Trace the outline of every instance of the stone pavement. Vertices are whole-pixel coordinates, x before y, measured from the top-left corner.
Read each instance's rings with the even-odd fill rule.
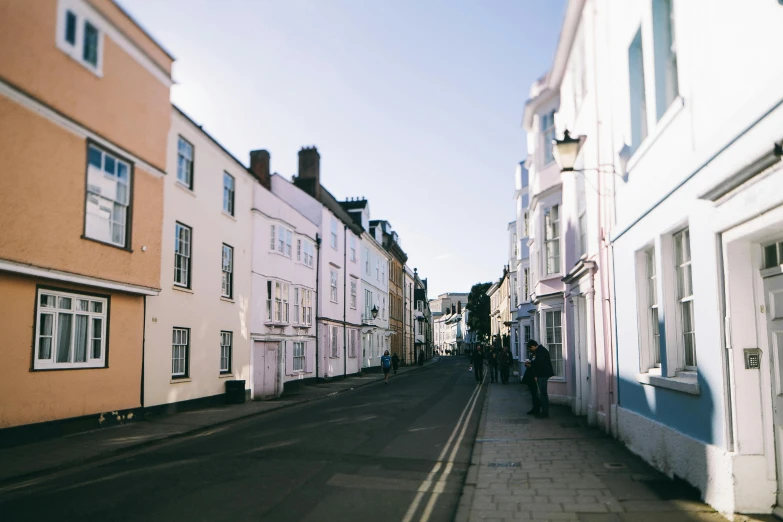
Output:
[[[538,520],[600,522],[648,522],[723,521],[727,520],[699,500],[699,493],[687,484],[674,482],[656,471],[614,439],[586,425],[584,419],[573,415],[567,407],[553,406],[548,419],[539,419],[525,414],[531,407],[530,392],[515,379],[507,385],[490,384],[484,404],[472,458],[456,517],[456,522],[475,521],[507,522],[521,520]],[[736,521],[773,521],[771,517],[735,516]]]
[[[243,404],[233,404],[152,417],[148,420],[46,440],[34,443],[0,449],[0,486],[4,486],[45,474],[114,457],[174,439],[208,432],[228,423],[261,414],[325,398],[384,380],[383,372],[367,373],[338,380],[302,386],[289,387],[280,399],[268,401],[249,401]],[[428,367],[439,359],[435,358],[420,366],[400,367],[398,376],[403,376],[407,373]]]

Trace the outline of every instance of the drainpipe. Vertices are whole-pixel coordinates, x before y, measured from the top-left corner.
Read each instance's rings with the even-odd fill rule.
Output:
[[[344,301],[343,320],[344,343],[343,350],[344,372],[344,377],[347,377],[347,325],[346,321],[347,317],[347,276],[348,278],[347,269],[347,227],[344,223],[344,262],[343,266],[344,274],[344,296],[343,303]]]
[[[320,377],[319,370],[320,354],[319,345],[320,341],[318,324],[319,324],[320,311],[319,304],[320,288],[319,284],[320,276],[320,256],[321,238],[317,232],[316,234],[316,274],[315,297],[315,317],[316,321],[315,326],[315,359],[316,381],[317,383]]]
[[[141,381],[140,392],[140,406],[143,410],[144,406],[145,378],[145,372],[146,362],[145,358],[146,338],[146,329],[147,307],[147,296],[143,296],[143,328],[142,351]]]

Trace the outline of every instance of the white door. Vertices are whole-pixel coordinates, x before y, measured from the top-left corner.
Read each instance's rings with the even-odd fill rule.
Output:
[[[279,342],[266,342],[256,341],[254,344],[254,389],[253,396],[255,400],[272,399],[278,397],[278,352]]]
[[[778,487],[777,502],[778,506],[783,506],[783,459],[783,274],[764,279],[764,284],[766,303],[766,313],[768,328],[770,356],[770,364],[774,386],[774,395],[773,400],[776,441],[776,453],[778,477]]]

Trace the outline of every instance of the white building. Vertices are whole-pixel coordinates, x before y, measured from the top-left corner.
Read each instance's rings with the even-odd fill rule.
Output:
[[[251,151],[250,168],[260,182],[255,184],[252,213],[253,225],[252,301],[250,308],[252,314],[248,325],[253,342],[252,353],[252,383],[253,397],[258,399],[279,396],[283,391],[285,382],[315,377],[316,338],[315,333],[316,273],[318,254],[318,227],[289,204],[271,192],[270,157],[266,150]]]
[[[516,254],[516,276],[515,280],[516,306],[512,306],[512,319],[514,323],[512,335],[514,344],[519,347],[518,353],[514,354],[518,361],[520,374],[524,373],[524,361],[527,357],[526,342],[532,338],[533,316],[535,309],[531,302],[531,295],[530,250],[528,245],[529,233],[529,216],[528,212],[529,202],[529,172],[522,161],[517,166],[515,174],[515,190],[514,197],[517,218],[515,222],[516,234],[516,245],[510,254],[511,258]]]
[[[291,183],[279,175],[272,175],[272,192],[284,200],[318,226],[322,240],[317,261],[318,294],[317,303],[317,340],[316,373],[318,377],[330,378],[358,373],[361,369],[361,348],[360,269],[361,236],[363,230],[320,183],[320,156],[316,148],[304,148],[299,151],[299,173]]]
[[[251,296],[251,208],[255,181],[244,166],[177,108],[173,108],[168,142],[167,175],[162,180],[164,191],[161,291],[159,296],[147,298],[145,320],[144,378],[144,403],[146,407],[190,401],[224,401],[226,380],[244,380],[247,388],[251,380],[250,363],[249,308]]]
[[[382,233],[380,227],[370,227],[370,213],[369,204],[366,199],[354,199],[341,202],[342,206],[363,229],[361,245],[361,285],[360,289],[361,329],[361,368],[380,367],[380,358],[386,350],[390,350],[390,337],[393,332],[389,327],[389,271],[390,255],[382,246]]]

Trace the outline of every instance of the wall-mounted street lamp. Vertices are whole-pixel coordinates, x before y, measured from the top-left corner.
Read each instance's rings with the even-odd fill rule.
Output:
[[[377,318],[378,313],[378,309],[376,305],[375,304],[371,310],[372,318],[375,319]]]
[[[562,141],[555,139],[552,141],[553,147],[553,157],[562,171],[573,171],[578,155],[586,137],[582,135],[575,137],[571,137],[569,131],[565,129]]]

